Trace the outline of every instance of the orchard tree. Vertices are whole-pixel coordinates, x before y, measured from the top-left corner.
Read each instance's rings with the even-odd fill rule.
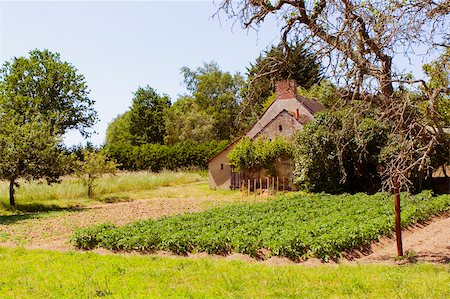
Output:
[[[165,133],[165,118],[167,111],[170,107],[171,103],[169,97],[166,95],[159,95],[154,89],[149,86],[139,87],[137,91],[134,94],[133,101],[129,111],[130,131],[132,138],[132,145],[138,145],[150,143],[154,143],[163,144]]]
[[[70,129],[78,129],[85,137],[90,134],[85,130],[92,126],[98,117],[93,107],[94,101],[89,98],[89,91],[84,76],[78,73],[77,69],[68,62],[62,61],[58,53],[53,53],[48,50],[34,50],[29,53],[29,57],[16,57],[11,61],[4,64],[0,72],[0,93],[3,97],[2,105],[3,109],[19,114],[23,114],[32,112],[37,115],[45,116],[45,121],[50,125],[51,133],[61,135]]]
[[[46,179],[49,183],[57,181],[60,175],[64,173],[67,163],[62,155],[61,142],[62,136],[68,129],[77,129],[85,136],[89,135],[86,129],[96,122],[96,113],[92,107],[94,103],[88,96],[89,91],[83,75],[78,74],[76,68],[60,59],[60,55],[46,50],[33,50],[28,58],[22,57],[15,58],[10,62],[6,62],[0,71],[0,178],[9,181],[10,185],[9,191],[11,205],[15,206],[14,187],[18,187],[18,179]]]
[[[348,92],[343,97],[349,101],[357,99],[362,101],[362,105],[356,105],[349,115],[353,115],[355,120],[368,110],[376,111],[373,117],[380,121],[387,121],[393,124],[384,158],[383,185],[384,190],[392,190],[396,176],[402,189],[409,190],[414,189],[414,183],[410,178],[418,174],[426,174],[426,169],[430,167],[430,159],[438,146],[450,146],[448,139],[442,127],[450,125],[438,111],[450,89],[448,85],[434,88],[423,80],[413,80],[407,71],[402,71],[403,65],[395,65],[400,61],[399,56],[408,56],[414,48],[420,46],[431,51],[437,51],[448,48],[450,44],[449,25],[450,5],[448,1],[415,0],[411,1],[395,0],[380,1],[336,0],[319,0],[315,1],[297,0],[258,1],[250,0],[223,0],[219,11],[223,11],[230,17],[240,20],[244,28],[257,27],[263,24],[265,19],[273,15],[283,24],[280,34],[284,45],[288,45],[290,40],[303,40],[306,46],[318,52],[319,59],[329,61],[327,67],[330,76]],[[409,91],[415,91],[424,96],[419,100],[409,92],[401,92],[400,87]]]

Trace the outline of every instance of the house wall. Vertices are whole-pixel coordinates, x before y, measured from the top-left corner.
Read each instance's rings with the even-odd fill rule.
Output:
[[[228,163],[228,159],[227,157],[230,151],[236,146],[236,141],[208,162],[208,166],[209,184],[210,189],[218,189],[229,190],[231,186],[231,178],[232,170]]]
[[[293,136],[296,132],[300,131],[303,127],[295,118],[295,117],[286,111],[283,111],[280,115],[271,121],[263,130],[258,133],[255,137],[269,138],[272,139],[278,136],[281,137],[289,137]]]
[[[297,108],[299,111],[299,113],[302,118],[313,119],[313,115],[295,98],[290,99],[286,99],[276,100],[267,110],[263,115],[247,133],[245,137],[253,138],[271,121],[279,114],[284,110],[286,110],[290,113],[295,115]]]

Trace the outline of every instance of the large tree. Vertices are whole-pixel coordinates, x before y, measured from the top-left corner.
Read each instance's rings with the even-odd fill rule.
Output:
[[[165,133],[165,116],[171,104],[169,97],[165,95],[159,95],[154,89],[149,86],[139,87],[137,91],[134,94],[133,101],[129,111],[130,127],[130,133],[132,136],[132,145],[138,145],[150,143],[154,143],[163,144]]]
[[[130,111],[127,111],[119,115],[111,121],[108,125],[106,132],[105,144],[110,145],[132,144],[133,137],[130,132],[131,130]]]
[[[444,133],[443,127],[450,125],[444,116],[438,113],[443,98],[442,94],[450,92],[449,85],[433,88],[423,80],[412,80],[408,75],[408,71],[401,71],[406,65],[395,65],[400,61],[399,56],[406,56],[419,46],[431,50],[449,47],[450,36],[448,33],[450,6],[448,1],[415,0],[411,1],[395,0],[380,1],[336,0],[319,0],[315,1],[293,0],[265,1],[244,0],[240,1],[223,0],[220,8],[233,18],[238,18],[246,28],[260,26],[269,15],[275,15],[283,25],[281,31],[282,41],[286,46],[291,38],[303,40],[307,47],[314,49],[329,62],[328,70],[333,79],[347,91],[346,99],[351,101],[357,99],[362,101],[362,105],[356,105],[349,115],[355,116],[355,122],[361,113],[370,110],[374,111],[373,117],[381,121],[387,121],[394,124],[389,135],[388,146],[390,150],[385,153],[384,176],[384,189],[391,189],[394,184],[393,178],[398,177],[401,186],[408,191],[414,184],[413,178],[417,174],[426,175],[431,156],[436,153],[436,148],[441,145],[450,146],[448,139]],[[421,86],[415,90],[424,97],[410,96],[415,83]],[[410,92],[401,92],[400,83],[406,88]]]
[[[4,99],[1,104],[4,109],[20,114],[29,113],[38,114],[45,117],[45,121],[50,124],[52,133],[62,134],[71,129],[77,129],[85,136],[90,134],[85,130],[92,126],[98,117],[93,107],[94,102],[89,96],[89,91],[85,79],[72,64],[61,60],[60,54],[51,52],[47,50],[34,50],[29,52],[29,57],[16,57],[11,61],[4,64],[0,72],[0,92]]]
[[[201,108],[194,98],[188,97],[182,97],[176,101],[169,110],[166,121],[166,132],[165,143],[169,145],[173,145],[180,142],[193,141],[200,143],[205,143],[215,139],[214,120],[212,115],[208,114],[206,110]]]
[[[153,143],[162,144],[166,134],[165,123],[168,111],[170,107],[171,103],[168,96],[158,94],[154,88],[148,86],[138,88],[133,97],[132,104],[129,110],[118,116],[108,125],[106,136],[106,145],[112,145],[129,144],[137,146],[144,144]]]
[[[241,100],[240,96],[240,92],[244,82],[242,77],[239,73],[233,74],[221,70],[215,61],[208,63],[204,63],[203,66],[193,70],[187,67],[183,67],[182,71],[184,78],[184,82],[189,92],[187,96],[193,98],[199,108],[211,116],[212,120],[213,131],[212,138],[216,140],[228,140],[234,138],[238,131],[238,126],[236,118]]]

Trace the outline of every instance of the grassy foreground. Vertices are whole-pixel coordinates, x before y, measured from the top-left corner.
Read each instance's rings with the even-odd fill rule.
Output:
[[[261,254],[260,248],[268,251],[265,256],[284,256],[294,260],[313,256],[324,259],[339,256],[341,252],[353,249],[391,233],[393,228],[393,197],[385,193],[379,193],[374,195],[359,194],[353,195],[344,194],[335,196],[322,194],[312,195],[291,194],[263,203],[239,204],[213,209],[199,213],[180,215],[158,219],[139,221],[120,227],[111,224],[99,225],[78,230],[74,234],[73,241],[79,248],[90,249],[98,246],[113,250],[139,250],[143,251],[164,250],[182,254],[189,252],[204,252],[218,254],[225,254],[236,252],[257,256]],[[434,197],[429,191],[413,196],[402,196],[402,224],[405,226],[450,209],[450,195]]]
[[[350,265],[307,267],[297,265],[275,266],[237,261],[206,259],[192,259],[139,256],[102,256],[91,253],[62,253],[43,251],[28,251],[22,248],[12,249],[0,248],[0,298],[93,298],[97,297],[116,298],[282,298],[334,298],[338,297],[355,298],[450,298],[450,267],[425,264],[402,266],[366,265]]]

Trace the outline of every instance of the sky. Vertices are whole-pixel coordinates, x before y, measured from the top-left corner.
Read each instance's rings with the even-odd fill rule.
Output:
[[[181,67],[198,68],[205,62],[216,61],[224,71],[245,73],[246,67],[258,57],[260,53],[271,45],[279,43],[280,27],[275,18],[266,18],[263,25],[258,31],[242,29],[240,25],[222,15],[220,19],[213,16],[217,10],[220,0],[188,1],[158,1],[122,2],[117,1],[83,2],[69,2],[63,1],[41,2],[37,1],[25,2],[0,0],[0,64],[20,56],[26,56],[29,51],[35,49],[47,49],[61,54],[62,60],[69,62],[78,69],[79,73],[84,75],[91,91],[89,96],[96,101],[94,109],[98,112],[99,122],[92,128],[97,132],[88,140],[97,145],[103,145],[107,126],[117,115],[126,111],[131,104],[134,91],[140,86],[148,85],[156,89],[158,93],[169,95],[173,103],[186,90],[182,84]],[[417,74],[426,56],[422,55],[412,61],[403,58],[396,64]],[[66,134],[64,141],[69,146],[87,142],[79,133],[73,131]]]
[[[279,28],[274,20],[268,22],[259,32],[243,30],[240,25],[227,20],[223,14],[220,19],[211,17],[217,10],[217,2],[206,1],[86,2],[16,2],[0,1],[0,64],[10,60],[14,57],[25,56],[33,49],[47,49],[61,54],[61,59],[70,63],[77,68],[79,73],[84,75],[90,90],[90,97],[96,101],[95,108],[98,113],[99,121],[93,128],[97,133],[92,136],[89,141],[100,146],[104,142],[107,125],[119,114],[125,112],[131,104],[133,93],[140,86],[150,85],[160,93],[168,94],[173,102],[186,91],[182,83],[181,67],[186,66],[193,68],[201,66],[203,62],[216,61],[223,71],[244,73],[247,66],[257,58],[259,54],[271,44],[279,42]],[[76,132],[68,132],[64,140],[68,146],[87,142]]]

